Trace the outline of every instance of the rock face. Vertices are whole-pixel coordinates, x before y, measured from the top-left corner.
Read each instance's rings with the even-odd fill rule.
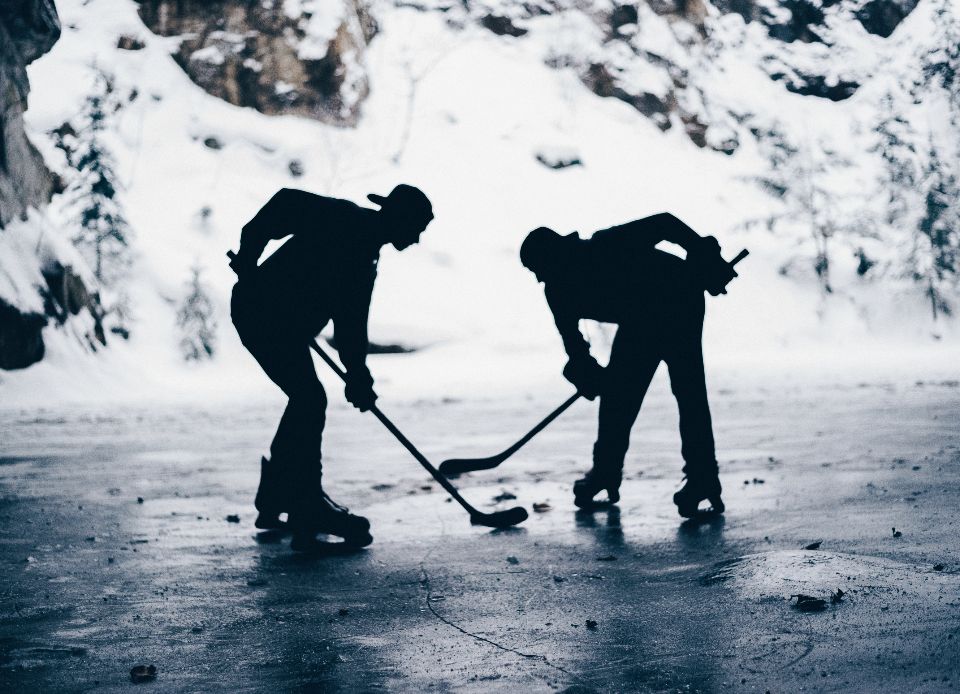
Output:
[[[297,114],[339,125],[354,125],[359,117],[362,102],[369,90],[362,59],[367,45],[378,29],[361,0],[325,0],[321,2],[266,0],[145,0],[140,3],[140,17],[153,32],[163,36],[178,36],[182,40],[174,56],[193,81],[210,93],[238,106],[248,106],[267,114]]]
[[[586,3],[575,0],[555,0],[550,3],[517,3],[464,0],[458,4],[447,3],[440,5],[451,22],[474,22],[495,34],[521,39],[533,30],[534,22],[546,15],[563,15],[570,34],[578,37],[576,41],[565,42],[547,39],[553,44],[547,55],[547,64],[557,68],[574,70],[584,85],[599,96],[621,100],[633,107],[665,131],[679,125],[695,144],[731,153],[737,145],[730,136],[707,137],[707,126],[699,112],[701,99],[696,88],[691,87],[692,54],[707,38],[707,17],[712,10],[705,0],[617,0]],[[500,13],[490,13],[490,6],[499,7]]]
[[[47,286],[41,290],[45,315],[53,320],[58,325],[64,324],[70,317],[79,315],[86,309],[94,318],[92,328],[85,337],[90,348],[95,351],[101,345],[106,345],[106,338],[99,311],[100,303],[98,296],[89,292],[81,277],[74,273],[73,269],[55,260],[50,260],[42,269],[42,276]]]
[[[52,1],[10,1],[0,4],[0,235],[9,223],[24,216],[28,208],[45,204],[51,195],[54,178],[44,164],[40,155],[27,138],[23,128],[23,113],[26,109],[29,86],[25,66],[50,49],[60,35],[59,21]],[[41,332],[47,321],[46,316],[33,312],[23,312],[0,298],[0,369],[25,368],[44,356],[44,345]]]
[[[830,82],[825,76],[816,74],[808,75],[797,70],[788,75],[778,72],[771,73],[770,77],[776,81],[782,81],[787,89],[794,93],[828,99],[832,101],[841,101],[851,97],[860,86],[858,82],[840,79]]]
[[[26,66],[51,48],[60,35],[60,25],[52,0],[5,0],[0,6],[0,228],[23,216],[29,207],[40,206],[48,202],[53,189],[54,178],[44,164],[40,155],[26,137],[23,127],[23,113],[26,108],[29,89]]]
[[[745,22],[762,26],[767,38],[757,56],[769,77],[790,92],[835,101],[849,99],[868,76],[846,61],[846,54],[857,47],[848,40],[860,30],[887,38],[915,8],[919,0],[657,0],[553,0],[549,3],[511,3],[504,0],[433,1],[449,17],[459,14],[458,23],[472,21],[498,35],[519,38],[535,32],[544,15],[564,15],[565,31],[577,40],[549,38],[556,46],[547,57],[548,65],[576,71],[584,85],[600,96],[621,100],[636,109],[663,130],[679,127],[694,144],[730,154],[739,147],[738,124],[745,114],[731,119],[719,109],[710,107],[716,90],[701,79],[708,64],[724,50],[740,48],[746,38],[729,33],[725,15],[739,15]]]
[[[920,0],[868,0],[856,13],[856,17],[868,32],[885,38],[890,36],[903,19],[915,9]]]
[[[30,208],[41,209],[46,205],[56,185],[56,178],[46,167],[39,153],[28,140],[22,124],[29,88],[26,70],[28,64],[50,50],[61,34],[59,20],[52,0],[6,0],[0,4],[0,241],[9,241],[2,235],[24,233],[13,224],[25,219]],[[44,311],[22,308],[7,298],[0,297],[0,369],[24,368],[42,359],[45,349],[42,332],[51,320],[56,324],[62,324],[70,317],[87,310],[99,326],[99,301],[88,290],[79,276],[55,259],[55,254],[44,243],[29,245],[30,253],[18,252],[4,260],[18,269],[39,268],[38,281],[46,284],[24,288],[41,297]],[[5,253],[23,246],[13,243],[4,243]],[[94,339],[103,342],[102,330]]]
[[[0,369],[10,370],[24,368],[40,360],[44,356],[45,348],[42,336],[42,329],[47,323],[46,317],[39,313],[21,311],[0,299]]]
[[[775,5],[749,0],[713,0],[713,4],[723,13],[737,13],[747,22],[758,22],[764,25],[771,37],[786,42],[822,42],[821,30],[825,22],[827,10],[841,4],[844,0],[782,0]],[[885,38],[890,36],[903,19],[907,17],[917,6],[919,0],[868,0],[864,2],[847,2],[857,19],[868,32]]]

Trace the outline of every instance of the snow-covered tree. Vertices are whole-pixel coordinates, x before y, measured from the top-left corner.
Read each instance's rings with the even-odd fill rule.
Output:
[[[926,165],[922,173],[921,186],[923,197],[922,215],[916,228],[908,258],[909,267],[914,279],[922,285],[931,305],[933,317],[937,319],[940,314],[949,315],[952,311],[952,298],[960,279],[960,182],[954,169],[940,154],[936,146],[931,141]]]
[[[787,262],[781,271],[788,275],[799,263],[812,269],[824,294],[834,292],[830,281],[831,245],[837,235],[844,232],[852,234],[858,230],[854,221],[843,211],[850,209],[842,194],[834,189],[832,178],[837,171],[850,165],[830,149],[794,145],[778,132],[772,131],[761,135],[759,142],[768,164],[767,171],[756,180],[764,190],[782,203],[779,211],[769,215],[764,221],[771,231],[800,234],[799,244],[813,249]]]
[[[929,130],[919,134],[903,114],[897,112],[894,96],[888,92],[880,101],[879,122],[875,129],[877,139],[872,151],[879,154],[882,162],[879,178],[879,195],[883,204],[882,213],[873,213],[867,206],[863,216],[875,219],[884,243],[891,253],[888,265],[894,276],[908,279],[916,283],[930,302],[933,319],[951,313],[960,271],[960,186],[957,179],[956,158],[948,154],[958,145],[951,137]],[[946,86],[934,81],[934,87]]]
[[[94,90],[87,98],[69,155],[76,174],[67,191],[80,228],[74,237],[74,243],[87,259],[99,283],[107,288],[115,285],[124,275],[129,264],[130,229],[117,198],[116,176],[112,159],[103,142],[102,134],[113,108],[110,98],[112,88],[109,79],[101,73]]]
[[[875,195],[867,195],[857,206],[865,225],[870,228],[853,254],[857,262],[856,272],[861,277],[904,277],[904,243],[908,243],[918,222],[921,199],[917,186],[922,166],[921,155],[916,144],[921,138],[905,114],[904,108],[909,108],[913,101],[908,96],[888,89],[878,102],[875,124],[872,129],[873,142],[869,151],[878,156]]]
[[[947,93],[952,107],[954,124],[960,117],[960,17],[955,8],[953,0],[937,0],[934,12],[936,32],[932,49],[923,57],[923,76],[926,84],[934,83],[943,88]]]
[[[918,136],[907,120],[897,111],[893,94],[888,90],[879,103],[879,121],[874,130],[876,142],[871,151],[879,154],[883,164],[879,178],[880,189],[885,203],[882,220],[887,226],[915,222],[909,217],[914,216],[916,210],[915,189],[919,172],[918,152],[914,144]]]
[[[215,352],[217,323],[214,314],[214,307],[207,289],[201,278],[202,269],[195,265],[191,270],[191,277],[187,283],[187,292],[180,304],[177,314],[177,325],[181,334],[180,344],[182,355],[186,361],[197,361],[214,357]]]

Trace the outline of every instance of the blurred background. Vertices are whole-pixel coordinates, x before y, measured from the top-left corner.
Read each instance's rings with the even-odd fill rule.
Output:
[[[727,258],[750,248],[728,296],[708,300],[705,347],[712,384],[954,379],[960,299],[960,4],[953,0],[536,0],[7,0],[0,11],[0,397],[11,407],[99,401],[226,400],[279,396],[240,345],[228,316],[232,276],[223,253],[238,246],[240,228],[278,188],[293,187],[367,203],[364,196],[406,182],[421,186],[434,201],[436,218],[419,245],[405,253],[385,249],[371,311],[370,338],[390,354],[370,356],[380,395],[396,400],[514,396],[565,390],[559,372],[565,359],[539,284],[517,261],[519,242],[536,225],[583,233],[665,210],[720,240]],[[613,326],[584,325],[602,362]]]

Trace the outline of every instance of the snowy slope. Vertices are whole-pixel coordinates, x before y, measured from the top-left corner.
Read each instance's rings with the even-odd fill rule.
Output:
[[[843,291],[826,299],[809,279],[779,274],[796,240],[744,223],[777,214],[780,206],[754,183],[768,165],[754,139],[743,136],[733,156],[696,146],[678,127],[663,131],[622,100],[598,97],[585,88],[575,70],[548,65],[556,44],[550,16],[530,21],[545,26],[516,41],[469,23],[451,26],[442,13],[378,4],[379,32],[365,57],[371,89],[357,129],[340,129],[301,117],[269,116],[229,105],[194,85],[169,55],[176,39],[155,37],[144,27],[131,0],[65,0],[58,4],[65,32],[51,53],[29,67],[33,91],[27,116],[34,140],[53,169],[64,168],[63,156],[46,133],[74,117],[94,81],[94,66],[109,72],[126,103],[114,117],[107,138],[123,187],[121,198],[136,238],[133,276],[128,287],[135,314],[130,341],[113,339],[110,348],[92,356],[66,334],[47,330],[48,358],[26,371],[0,375],[5,403],[32,403],[56,393],[63,400],[253,396],[272,395],[272,388],[237,341],[227,313],[232,276],[222,254],[238,244],[239,229],[279,187],[289,186],[357,200],[405,181],[421,186],[434,201],[436,216],[420,247],[401,253],[385,249],[371,313],[371,339],[421,346],[415,355],[370,358],[382,394],[397,400],[448,394],[463,397],[563,388],[557,374],[565,359],[539,287],[516,259],[524,233],[540,224],[583,233],[663,210],[671,210],[700,232],[717,235],[729,257],[745,246],[752,252],[729,296],[710,300],[704,348],[720,379],[742,378],[751,368],[803,378],[849,373],[852,379],[948,370],[956,353],[956,332],[949,323],[931,324],[922,296],[896,283],[858,285],[851,273],[852,257],[837,269]],[[718,113],[752,113],[753,127],[772,126],[814,143],[824,140],[858,165],[837,179],[854,194],[878,174],[865,153],[870,133],[863,131],[883,88],[880,74],[842,103],[791,94],[760,69],[758,26],[730,14],[717,22],[730,50],[702,59],[711,66],[697,78]],[[219,352],[211,363],[185,365],[177,350],[175,312],[194,263],[204,267],[218,315]],[[912,61],[917,35],[930,30],[930,16],[922,3],[883,47]],[[576,151],[584,165],[553,171],[535,160],[538,152],[558,148]],[[142,38],[146,48],[128,52],[115,47],[122,33]],[[859,37],[869,45],[852,44],[850,56],[876,56],[874,37]],[[291,176],[289,161],[302,161],[303,177]],[[54,199],[51,217],[67,227]],[[603,335],[593,326],[598,352],[603,354]],[[223,144],[218,150],[203,144],[211,136]],[[845,69],[870,72],[853,61]]]

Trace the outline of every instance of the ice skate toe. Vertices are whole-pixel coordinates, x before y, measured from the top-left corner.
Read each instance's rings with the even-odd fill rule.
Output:
[[[367,518],[360,516],[355,516],[355,519],[352,523],[351,534],[369,535],[370,523]]]
[[[268,513],[260,512],[255,522],[255,527],[262,530],[276,530],[285,529],[287,526],[285,522],[280,519],[280,513]]]
[[[353,547],[361,548],[370,545],[373,541],[372,535],[368,532],[358,534],[344,537],[343,539],[344,543]]]
[[[584,477],[575,482],[573,488],[575,505],[579,508],[587,510],[608,507],[619,502],[620,498],[619,488],[620,484],[620,476],[606,474],[600,475],[591,471]],[[607,492],[607,499],[596,500],[595,497],[603,491]]]
[[[596,492],[592,493],[574,488],[574,502],[577,507],[581,509],[588,509],[594,507],[597,502],[594,501],[594,496]]]
[[[725,506],[722,500],[719,496],[711,497],[707,498],[711,505],[708,509],[700,509],[700,503],[703,499],[694,501],[686,498],[678,498],[675,494],[674,502],[677,506],[679,515],[684,518],[707,518],[722,514],[725,510]]]

